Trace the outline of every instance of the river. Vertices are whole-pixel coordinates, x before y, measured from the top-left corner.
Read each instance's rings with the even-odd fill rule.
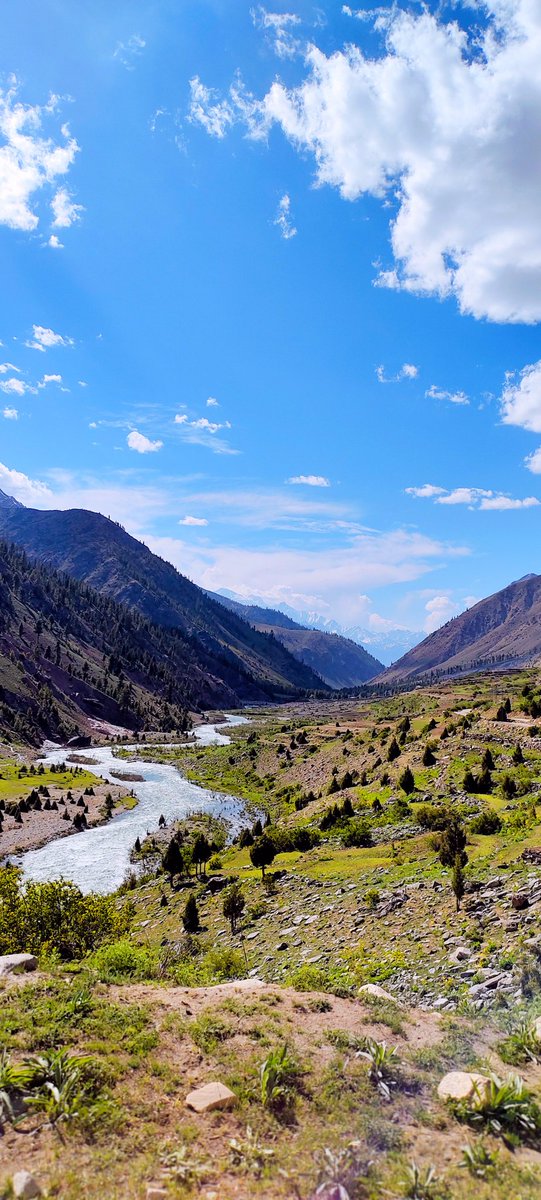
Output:
[[[61,877],[72,880],[85,893],[93,892],[110,893],[121,884],[130,865],[130,852],[137,837],[143,838],[157,829],[160,814],[169,822],[195,811],[204,811],[227,819],[232,832],[237,832],[245,822],[243,800],[190,783],[173,765],[148,762],[138,758],[130,759],[129,763],[115,757],[111,746],[90,748],[82,753],[93,760],[88,769],[112,783],[119,784],[110,771],[126,770],[142,776],[144,780],[127,784],[135,793],[139,803],[133,808],[115,815],[107,824],[50,841],[47,845],[23,855],[20,861],[25,879],[40,882]],[[225,725],[205,724],[194,728],[195,738],[203,745],[228,744],[230,740],[222,731]],[[70,752],[64,746],[47,750],[42,759],[44,765],[64,761]],[[228,715],[225,724],[232,726],[246,723],[245,717]],[[136,744],[127,748],[136,752],[142,748]]]

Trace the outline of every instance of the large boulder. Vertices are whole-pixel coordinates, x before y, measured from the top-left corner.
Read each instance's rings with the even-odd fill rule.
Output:
[[[16,953],[7,955],[0,956],[0,976],[17,973],[22,973],[35,970],[37,967],[37,959],[34,955],[27,953]]]
[[[42,1195],[41,1189],[35,1178],[28,1171],[23,1169],[17,1172],[12,1179],[12,1190],[13,1196],[19,1200],[34,1200]]]
[[[443,1077],[437,1089],[439,1098],[447,1102],[464,1103],[470,1102],[475,1106],[481,1107],[487,1096],[490,1081],[487,1077],[475,1072],[453,1071]]]
[[[361,999],[364,997],[369,998],[371,997],[393,1002],[393,1003],[398,1004],[399,1003],[395,996],[388,992],[379,985],[371,983],[366,983],[368,984],[361,985],[358,991],[358,994]]]

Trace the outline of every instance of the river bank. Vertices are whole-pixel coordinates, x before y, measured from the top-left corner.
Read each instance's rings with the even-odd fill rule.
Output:
[[[132,784],[137,805],[128,811],[123,811],[104,824],[97,824],[82,832],[74,832],[70,838],[56,836],[38,849],[27,851],[20,860],[25,878],[41,882],[62,877],[73,880],[85,893],[93,891],[104,893],[114,891],[122,882],[130,866],[130,853],[136,838],[143,839],[155,831],[162,816],[168,824],[195,811],[207,812],[225,819],[234,834],[242,827],[245,817],[245,803],[237,797],[196,785],[185,778],[176,765],[148,762],[137,756],[145,748],[139,744],[128,747],[136,756],[130,763],[140,780]],[[87,754],[95,760],[90,769],[104,780],[108,790],[112,790],[114,774],[120,764],[113,745],[92,747]],[[193,731],[196,739],[203,745],[218,744],[227,745],[229,741],[222,722],[202,724]],[[42,761],[43,767],[48,768],[63,760],[64,748],[48,749]],[[240,716],[227,716],[225,725],[244,724],[246,719]]]

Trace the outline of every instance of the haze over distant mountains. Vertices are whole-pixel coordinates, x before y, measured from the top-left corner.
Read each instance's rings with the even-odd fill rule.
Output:
[[[218,593],[207,593],[219,602],[229,608],[262,632],[270,633],[287,647],[295,656],[318,672],[330,686],[337,689],[355,687],[367,682],[381,673],[384,665],[360,645],[334,632],[303,627],[289,616],[278,610],[257,605],[247,605]]]
[[[423,639],[423,632],[411,630],[397,626],[386,630],[375,631],[359,624],[351,625],[342,624],[332,617],[323,615],[314,610],[298,610],[291,606],[257,594],[244,596],[224,588],[213,594],[218,598],[225,598],[244,606],[253,606],[280,612],[302,627],[340,635],[365,648],[386,666],[394,662]]]

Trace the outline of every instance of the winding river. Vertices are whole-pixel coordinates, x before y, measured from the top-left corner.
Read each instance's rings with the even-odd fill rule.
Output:
[[[94,760],[89,770],[110,782],[118,784],[111,772],[125,769],[143,776],[142,782],[129,783],[139,802],[133,809],[118,814],[107,824],[51,841],[39,849],[27,852],[21,859],[25,879],[41,882],[61,877],[72,880],[84,892],[109,893],[121,884],[130,865],[130,851],[137,837],[143,838],[157,829],[161,813],[169,823],[194,811],[205,811],[227,819],[232,832],[237,832],[244,822],[244,805],[242,800],[195,785],[184,778],[175,766],[148,762],[135,758],[126,763],[115,757],[111,747],[92,747],[83,753]],[[201,745],[228,744],[230,740],[222,731],[225,725],[205,724],[194,728],[195,738]],[[54,748],[44,753],[43,764],[63,762],[69,752],[64,748]],[[246,723],[245,717],[230,715],[226,717],[226,725],[232,726]],[[127,748],[136,752],[142,746],[134,745]]]

